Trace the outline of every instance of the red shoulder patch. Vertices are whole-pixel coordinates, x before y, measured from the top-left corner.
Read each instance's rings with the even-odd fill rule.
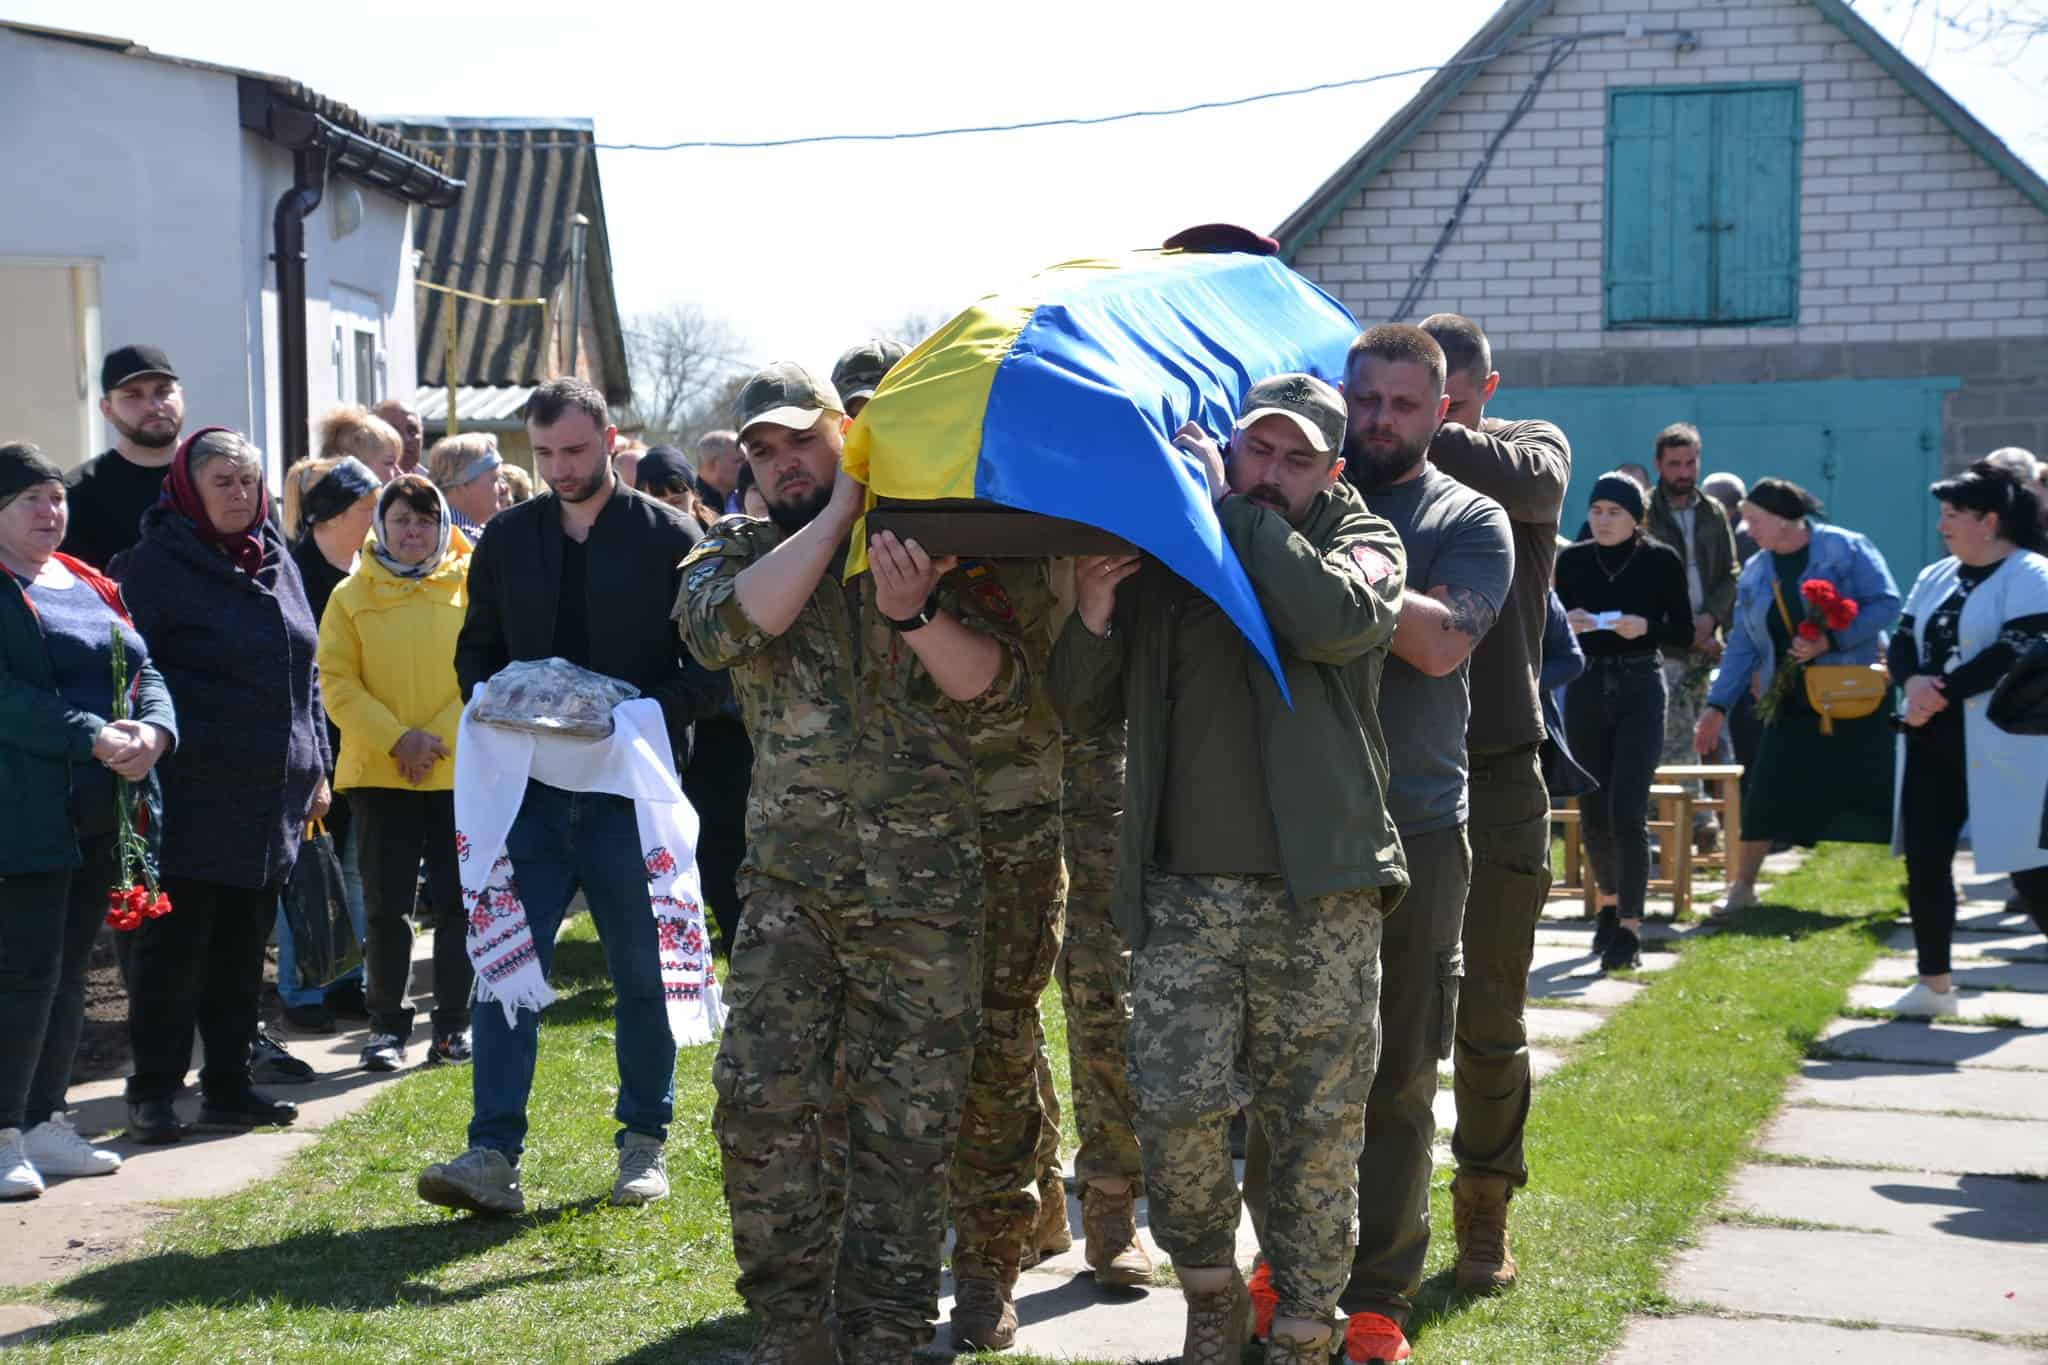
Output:
[[[1360,543],[1350,548],[1349,555],[1365,574],[1369,583],[1376,584],[1394,573],[1397,567],[1390,558],[1370,545]]]
[[[1004,590],[993,577],[972,583],[971,590],[990,614],[997,619],[1007,623],[1014,619],[1014,607]]]

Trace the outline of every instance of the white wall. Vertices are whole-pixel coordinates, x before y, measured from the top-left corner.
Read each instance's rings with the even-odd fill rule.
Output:
[[[145,342],[163,347],[181,376],[187,394],[187,430],[214,423],[242,430],[274,457],[278,449],[276,306],[271,252],[273,206],[291,183],[291,154],[240,127],[235,76],[0,30],[0,128],[6,129],[6,211],[0,214],[0,256],[82,260],[98,264],[103,345]],[[315,418],[336,400],[327,299],[337,282],[379,298],[385,310],[386,393],[411,394],[415,385],[414,309],[408,205],[393,197],[362,187],[365,215],[357,231],[337,241],[327,202],[307,220],[309,408]],[[52,449],[50,457],[69,466],[96,452]],[[0,388],[17,381],[0,373]]]
[[[1590,39],[1559,68],[1501,148],[1422,300],[1419,312],[1456,311],[1481,319],[1497,349],[1517,354],[1560,348],[1912,341],[2048,335],[2048,218],[1820,13],[1800,0],[1560,0],[1519,42],[1624,26],[1694,29],[1700,45],[1683,54],[1667,39]],[[1601,287],[1606,101],[1608,87],[1795,80],[1803,83],[1800,313],[1797,327],[1602,331]],[[1299,255],[1296,264],[1369,322],[1387,320],[1424,260],[1473,165],[1544,59],[1526,53],[1491,64]]]

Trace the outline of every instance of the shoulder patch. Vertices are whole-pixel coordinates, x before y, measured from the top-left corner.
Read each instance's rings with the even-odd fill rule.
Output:
[[[987,612],[992,616],[1007,623],[1014,619],[1015,611],[1011,600],[1000,584],[992,577],[972,583],[971,590]],[[977,577],[977,571],[970,569],[970,577]]]
[[[1349,555],[1365,574],[1369,583],[1377,584],[1395,572],[1395,566],[1392,560],[1374,547],[1360,542],[1350,549]]]

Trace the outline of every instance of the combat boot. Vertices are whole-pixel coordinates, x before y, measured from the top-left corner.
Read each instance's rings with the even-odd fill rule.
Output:
[[[1238,1365],[1248,1338],[1251,1308],[1247,1285],[1235,1265],[1224,1267],[1176,1267],[1187,1306],[1187,1320],[1182,1357],[1183,1365]]]
[[[952,1342],[956,1351],[977,1350],[1002,1351],[1014,1345],[1018,1324],[1013,1297],[1014,1275],[1004,1278],[979,1274],[957,1279],[955,1303],[951,1315]]]
[[[1057,1168],[1048,1170],[1039,1180],[1040,1212],[1036,1228],[1034,1262],[1070,1251],[1073,1245],[1065,1182]]]
[[[1456,1286],[1463,1292],[1486,1294],[1510,1288],[1516,1283],[1517,1267],[1509,1247],[1507,1226],[1511,1187],[1506,1177],[1460,1172],[1452,1182],[1454,1230],[1458,1253],[1455,1271]]]
[[[1327,1324],[1318,1324],[1300,1319],[1276,1318],[1274,1327],[1267,1341],[1264,1358],[1266,1365],[1329,1365],[1332,1352],[1331,1330]]]
[[[1100,1285],[1137,1288],[1151,1283],[1154,1265],[1138,1238],[1135,1220],[1135,1190],[1127,1179],[1120,1189],[1106,1189],[1093,1180],[1083,1186],[1082,1195],[1086,1259]]]
[[[747,1365],[835,1365],[837,1356],[828,1324],[821,1320],[807,1321],[791,1318],[764,1320],[747,1359]]]

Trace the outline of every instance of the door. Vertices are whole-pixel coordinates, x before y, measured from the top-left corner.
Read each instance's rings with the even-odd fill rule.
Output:
[[[0,440],[33,442],[54,463],[68,470],[107,446],[104,423],[97,406],[100,353],[98,271],[96,264],[0,258],[0,379]]]

